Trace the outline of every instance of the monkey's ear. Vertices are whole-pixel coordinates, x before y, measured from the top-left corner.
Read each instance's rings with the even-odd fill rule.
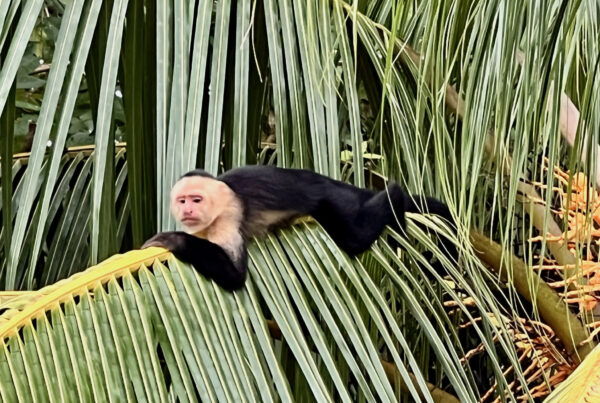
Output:
[[[230,189],[228,185],[225,183],[221,181],[217,181],[217,191],[218,191],[220,196],[227,194]]]

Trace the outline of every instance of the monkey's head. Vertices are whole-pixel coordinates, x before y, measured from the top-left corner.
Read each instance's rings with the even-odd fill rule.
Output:
[[[192,234],[202,233],[213,224],[218,217],[222,214],[231,191],[226,184],[201,171],[197,174],[192,171],[179,179],[172,188],[170,197],[171,207],[171,211],[175,219],[181,223],[185,232]]]

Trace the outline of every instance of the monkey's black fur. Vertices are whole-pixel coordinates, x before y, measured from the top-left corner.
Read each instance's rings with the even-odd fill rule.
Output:
[[[170,231],[158,233],[147,241],[142,248],[150,246],[162,246],[171,251],[179,260],[189,263],[199,272],[207,277],[212,279],[223,288],[227,290],[232,291],[242,288],[245,282],[246,276],[246,266],[247,257],[245,247],[243,251],[241,260],[245,263],[243,266],[235,265],[227,253],[218,245],[209,241],[181,231]]]
[[[311,215],[320,223],[338,246],[352,257],[368,249],[387,225],[397,230],[405,227],[405,212],[429,212],[453,221],[447,206],[434,198],[418,196],[414,198],[403,192],[397,184],[390,184],[387,190],[377,192],[355,187],[306,170],[276,168],[271,166],[249,166],[232,170],[216,178],[229,186],[241,201],[244,208],[240,231],[245,240],[257,234],[287,225],[293,218],[304,215]],[[181,232],[166,232],[158,234],[147,242],[165,247],[181,260],[190,263],[200,272],[213,279],[224,289],[233,290],[243,287],[246,278],[247,260],[245,242],[242,246],[240,262],[233,262],[221,247],[207,240]],[[214,177],[198,168],[187,173],[181,178],[195,176]],[[264,213],[277,213],[279,219],[266,223]],[[454,248],[451,255],[457,254]],[[445,244],[449,250],[451,245]]]

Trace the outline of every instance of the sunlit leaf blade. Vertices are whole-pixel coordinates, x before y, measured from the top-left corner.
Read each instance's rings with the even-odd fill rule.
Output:
[[[325,113],[326,129],[327,151],[327,157],[329,169],[328,176],[338,179],[340,178],[339,170],[340,160],[339,124],[340,118],[338,108],[338,93],[337,95],[338,83],[336,64],[338,50],[335,46],[335,40],[338,35],[334,27],[331,8],[329,3],[318,0],[315,4],[315,9],[311,11],[315,16],[315,21],[312,23],[317,30],[318,42],[322,51],[321,52],[319,61],[322,67],[321,75],[323,104]],[[354,161],[357,161],[356,169],[362,174],[362,159],[356,152],[354,156]],[[355,182],[358,186],[364,186],[362,175],[359,174]],[[358,107],[358,98],[352,100],[354,102],[354,107]],[[350,84],[348,88],[355,88],[356,84]],[[362,149],[357,146],[356,150]]]
[[[288,144],[287,148],[294,153],[294,166],[308,168],[312,162],[306,134],[308,125],[305,100],[304,99],[298,45],[295,39],[295,33],[293,11],[293,3],[282,1],[279,5],[279,17],[281,26],[282,50],[284,55],[286,80],[288,84],[287,90],[290,113],[289,134],[286,130],[287,119],[281,121],[281,130],[276,144]],[[283,166],[288,166],[291,156],[284,146],[278,151],[286,156]]]
[[[224,98],[225,94],[224,90],[226,75],[226,62],[227,50],[229,45],[229,28],[231,0],[220,0],[217,5],[217,10],[215,18],[215,32],[213,38],[213,44],[212,63],[210,72],[211,76],[209,91],[208,116],[207,125],[205,159],[204,164],[207,171],[214,174],[218,173],[219,158],[222,138],[222,118]]]
[[[269,57],[271,76],[273,83],[273,99],[276,123],[276,146],[278,158],[277,162],[279,166],[289,166],[290,154],[290,147],[287,142],[288,137],[285,135],[289,131],[288,113],[288,103],[286,94],[287,90],[284,66],[282,39],[280,35],[280,24],[277,11],[278,7],[277,2],[272,0],[266,0],[264,3],[264,12],[269,51]]]
[[[346,95],[350,129],[352,140],[352,144],[353,150],[357,150],[353,153],[354,177],[354,184],[360,187],[364,186],[363,165],[363,157],[357,152],[362,149],[362,136],[360,124],[359,103],[356,81],[356,67],[352,56],[349,39],[346,33],[346,18],[341,4],[336,2],[333,7],[333,15],[332,20],[338,37],[338,47],[341,59],[341,65],[343,69],[344,88]]]
[[[36,19],[43,3],[43,0],[33,0],[26,3],[21,12],[20,19],[12,36],[9,48],[0,70],[0,111],[4,110],[5,105],[27,43],[35,24]]]
[[[235,80],[233,102],[232,163],[232,167],[242,166],[246,164],[248,117],[248,112],[249,96],[248,98],[250,55],[250,45],[251,39],[250,34],[251,10],[252,2],[249,0],[243,0],[236,3],[236,31],[235,40],[232,45],[237,47],[235,51]]]
[[[112,195],[111,188],[104,185],[107,173],[112,171],[105,168],[112,168],[110,164],[112,153],[109,153],[109,139],[113,137],[110,132],[112,125],[112,107],[114,98],[118,64],[124,26],[125,14],[127,8],[128,0],[117,0],[113,5],[111,20],[104,59],[97,117],[97,129],[95,135],[96,154],[94,154],[93,187],[91,197],[91,217],[90,262],[94,263],[98,261],[100,253],[105,254],[110,249],[105,246],[111,242],[110,237],[100,240],[99,233],[101,227],[106,235],[112,228],[113,216],[104,216],[101,211],[106,211],[106,207],[102,210],[102,206],[112,201],[110,195]]]
[[[293,10],[294,20],[297,32],[301,70],[303,77],[307,109],[308,113],[309,133],[311,140],[313,152],[314,170],[325,175],[338,167],[329,167],[329,162],[327,150],[327,136],[325,120],[325,113],[323,103],[322,78],[323,70],[318,53],[318,47],[316,43],[318,39],[318,31],[317,20],[310,17],[317,16],[316,1],[309,1],[305,4],[284,0],[288,8]]]
[[[198,151],[199,139],[201,138],[200,127],[205,89],[206,82],[205,81],[207,60],[209,55],[208,50],[213,2],[207,1],[199,4],[195,18],[196,22],[191,56],[192,60],[189,83],[187,110],[185,116],[185,138],[183,152],[182,171],[185,172],[195,168],[198,155]]]
[[[173,24],[172,39],[173,43],[172,76],[165,79],[170,79],[170,91],[168,125],[168,133],[163,140],[159,138],[159,141],[167,141],[163,163],[166,163],[163,170],[159,168],[158,175],[164,179],[162,194],[162,203],[159,203],[159,211],[167,212],[167,209],[161,208],[163,203],[168,199],[163,196],[168,194],[170,188],[177,178],[183,173],[184,161],[180,156],[185,155],[185,134],[186,110],[188,101],[189,63],[189,36],[187,30],[192,28],[186,26],[187,16],[190,11],[186,2],[182,1],[172,3],[172,16],[168,4],[163,11],[162,6],[158,13],[168,13],[160,16]],[[162,217],[171,227],[172,219],[167,215]],[[171,57],[165,53],[164,57]],[[157,63],[164,63],[164,61],[157,61]],[[170,45],[170,40],[165,42]],[[159,42],[158,46],[163,45]]]
[[[169,115],[171,96],[171,81],[170,76],[172,72],[172,17],[171,2],[166,0],[156,1],[156,34],[157,38],[156,45],[156,123],[156,161],[157,173],[156,216],[157,228],[166,228],[169,222],[168,207],[168,200],[165,196],[169,191],[173,178],[166,173],[173,171],[169,166],[176,163],[165,160],[168,148],[169,132]]]

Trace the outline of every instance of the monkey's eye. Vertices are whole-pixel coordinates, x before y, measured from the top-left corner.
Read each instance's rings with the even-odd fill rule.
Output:
[[[198,197],[195,197],[192,199],[194,203],[198,203],[202,201],[203,198],[200,196],[196,196]]]

